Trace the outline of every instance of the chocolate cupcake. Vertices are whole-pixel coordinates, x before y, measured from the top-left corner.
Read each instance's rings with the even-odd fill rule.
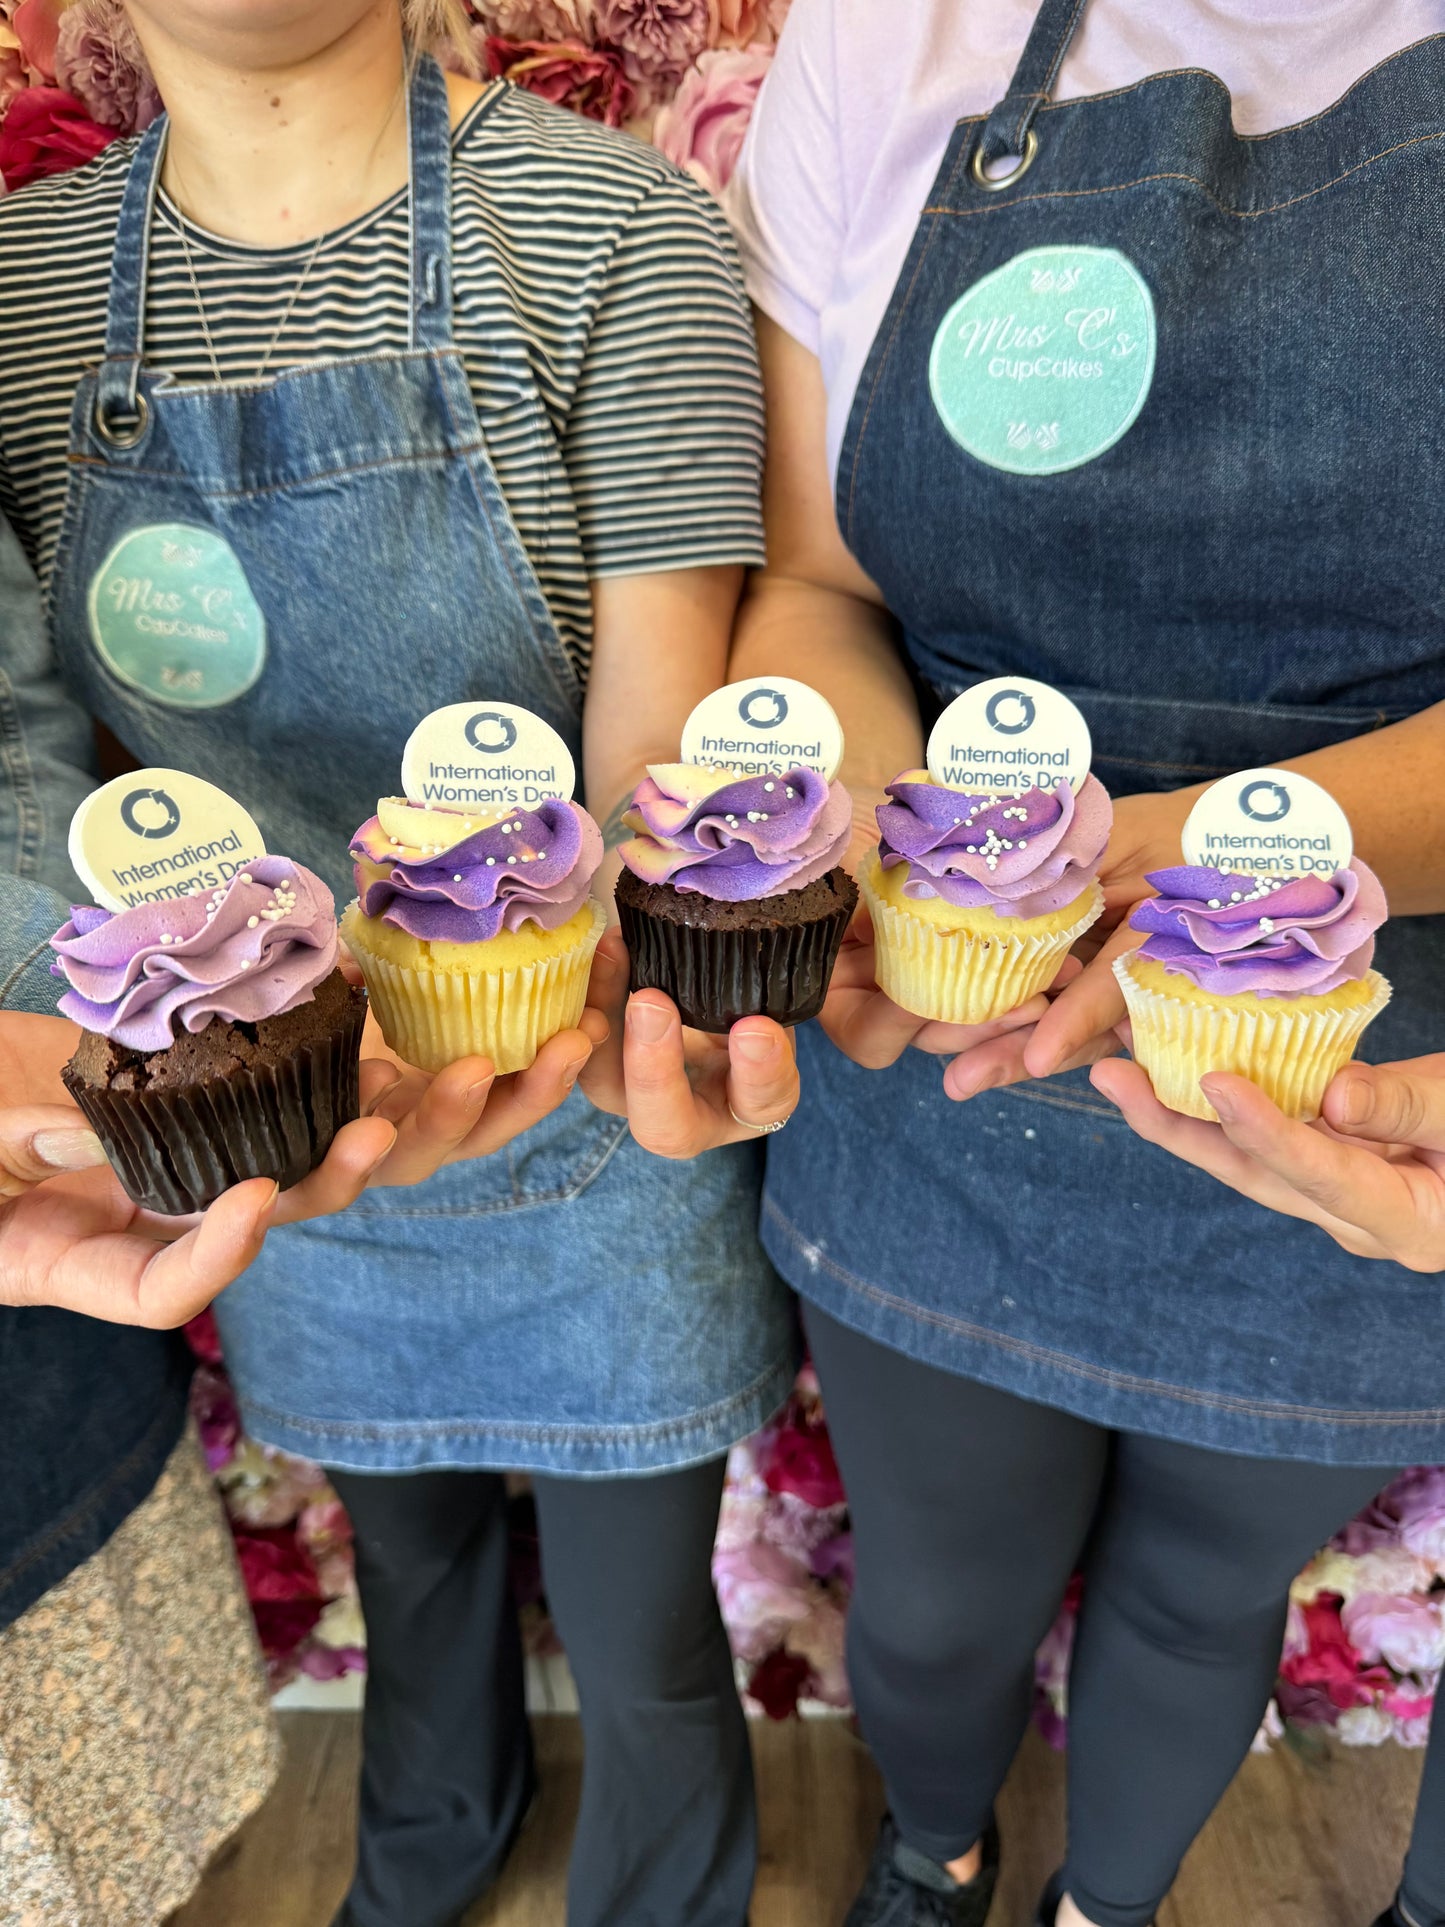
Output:
[[[743,777],[697,764],[654,766],[637,791],[625,822],[635,835],[621,850],[625,868],[615,892],[622,929],[632,959],[631,988],[660,988],[676,1003],[685,1025],[720,1034],[742,1017],[761,1014],[794,1026],[820,1011],[842,939],[857,903],[857,886],[839,865],[851,833],[851,800],[843,786],[803,767],[772,776]]]
[[[199,1211],[236,1183],[260,1175],[291,1187],[322,1161],[337,1131],[359,1114],[358,1061],[367,1000],[341,974],[334,899],[318,877],[287,859],[267,855],[217,891],[149,903],[118,913],[82,906],[51,941],[68,988],[58,1007],[86,1032],[63,1075],[67,1088],[96,1131],[130,1197],[145,1208],[172,1215]]]

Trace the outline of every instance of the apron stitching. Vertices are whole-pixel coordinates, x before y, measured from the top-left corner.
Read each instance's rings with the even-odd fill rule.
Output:
[[[948,215],[960,219],[1002,213],[1030,204],[1116,194],[1143,185],[1174,181],[1194,185],[1220,213],[1237,220],[1250,220],[1287,210],[1335,189],[1374,164],[1415,146],[1433,144],[1445,139],[1445,131],[1427,135],[1415,135],[1364,159],[1334,178],[1291,198],[1262,208],[1243,209],[1226,206],[1200,178],[1183,172],[1166,171],[1110,185],[1080,190],[1056,190],[1019,196],[999,206],[959,207],[935,204],[924,207],[924,216]]]
[[[382,1219],[389,1221],[420,1218],[435,1219],[483,1217],[528,1208],[534,1205],[567,1202],[577,1197],[594,1183],[626,1138],[628,1128],[625,1121],[614,1129],[612,1136],[594,1156],[582,1162],[579,1170],[565,1184],[540,1191],[515,1191],[509,1199],[472,1206],[442,1207],[392,1211],[353,1206],[347,1214],[349,1218]]]
[[[1002,1334],[897,1297],[847,1271],[803,1236],[769,1196],[763,1208],[809,1263],[830,1272],[840,1283],[882,1307],[1033,1363],[1047,1365],[1082,1379],[1117,1390],[1147,1393],[1188,1405],[1263,1419],[1293,1419],[1359,1428],[1437,1425],[1445,1421],[1445,1408],[1413,1411],[1365,1413],[1246,1399],[1229,1394],[1207,1394],[1160,1381],[1092,1365],[1070,1355]]]
[[[0,985],[0,1008],[4,1007],[10,994],[26,972],[42,957],[49,947],[49,939],[39,942],[32,951],[18,963],[7,978]]]
[[[16,810],[16,835],[14,855],[14,874],[27,878],[32,875],[34,857],[43,844],[45,821],[12,682],[4,670],[0,667],[0,766],[6,770]],[[7,982],[14,982],[45,948],[42,943]]]
[[[344,478],[382,469],[416,467],[447,459],[449,454],[481,454],[486,452],[483,443],[478,442],[450,451],[435,450],[426,452],[391,455],[370,461],[294,474],[280,480],[245,488],[226,489],[197,487],[195,477],[182,471],[133,467],[125,472],[130,475],[155,480],[187,484],[204,501],[249,501],[319,482]],[[98,457],[72,456],[71,461],[77,467],[111,468],[111,464]]]

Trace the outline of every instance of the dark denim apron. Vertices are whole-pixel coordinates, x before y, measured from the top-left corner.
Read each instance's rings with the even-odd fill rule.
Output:
[[[119,218],[104,365],[79,384],[72,421],[71,479],[49,599],[55,643],[67,684],[141,761],[198,771],[245,801],[273,849],[299,858],[350,899],[349,837],[398,781],[402,748],[417,719],[439,706],[487,694],[527,705],[561,732],[579,762],[582,692],[494,473],[487,436],[550,433],[537,390],[521,386],[496,419],[480,420],[453,336],[449,109],[441,70],[424,59],[411,86],[412,337],[410,349],[308,364],[265,380],[185,386],[143,364],[148,238],[164,149],[163,121],[139,145]],[[683,1166],[654,1159],[580,1096],[506,1150],[410,1189],[373,1191],[344,1215],[271,1235],[260,1261],[218,1301],[217,1316],[248,1428],[265,1442],[356,1469],[503,1465],[575,1475],[648,1472],[720,1454],[774,1410],[791,1384],[795,1343],[789,1297],[755,1240],[760,1156],[748,1145]],[[265,664],[249,685],[206,707],[119,673],[95,644],[89,600],[132,539],[164,565],[166,543],[227,548],[266,625]]]
[[[1236,134],[1227,89],[1204,71],[1170,72],[1102,96],[1052,104],[1047,97],[1083,10],[1082,0],[1045,0],[1006,100],[956,128],[861,380],[840,460],[836,497],[843,535],[902,623],[909,657],[931,700],[1007,671],[1064,687],[1089,719],[1100,777],[1115,795],[1180,787],[1354,737],[1445,700],[1445,624],[1439,524],[1444,485],[1445,36],[1416,45],[1367,75],[1327,113],[1263,138]],[[1346,1256],[1316,1230],[1271,1215],[1135,1138],[1079,1072],[953,1105],[941,1093],[941,1063],[914,1053],[887,1074],[857,1070],[809,1027],[800,1115],[770,1147],[764,1243],[798,1291],[856,1329],[921,1359],[1109,1425],[1252,1454],[1379,1465],[1445,1458],[1445,1334],[1438,1281]],[[930,353],[943,318],[973,283],[1027,249],[1056,244],[1116,249],[1144,276],[1158,317],[1153,385],[1135,423],[1099,457],[1061,473],[1026,475],[983,464],[950,436],[930,395]],[[1445,1046],[1445,918],[1394,922],[1378,947],[1395,999],[1368,1037],[1369,1056],[1389,1060]],[[1032,156],[1005,187],[979,181],[1009,156]],[[1438,798],[1401,797],[1403,820]]]

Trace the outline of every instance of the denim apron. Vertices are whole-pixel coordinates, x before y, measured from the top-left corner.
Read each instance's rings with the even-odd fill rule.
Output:
[[[158,122],[137,149],[118,225],[104,364],[78,387],[71,427],[70,483],[49,600],[54,641],[68,685],[142,762],[198,771],[246,802],[272,849],[298,858],[350,899],[349,838],[399,780],[400,754],[414,722],[436,706],[486,695],[521,703],[547,719],[580,759],[581,690],[486,452],[488,432],[549,433],[536,390],[518,394],[500,423],[480,421],[452,333],[450,119],[441,70],[420,62],[410,91],[412,262],[410,349],[310,364],[261,380],[183,386],[143,365],[147,248],[166,135]],[[760,1163],[754,1146],[718,1152],[687,1166],[643,1154],[623,1124],[579,1097],[493,1158],[451,1167],[419,1188],[375,1190],[342,1216],[272,1234],[258,1263],[217,1302],[222,1336],[248,1428],[263,1441],[347,1468],[514,1467],[577,1476],[643,1473],[713,1457],[757,1426],[787,1394],[795,1361],[791,1302],[755,1239]],[[169,541],[229,551],[227,572],[265,617],[265,664],[250,686],[213,706],[183,706],[119,674],[94,641],[88,603],[126,541],[141,531],[151,558]]]
[[[1113,794],[1173,789],[1359,736],[1445,699],[1439,508],[1445,486],[1440,262],[1445,251],[1445,36],[1416,45],[1369,74],[1325,114],[1260,139],[1235,134],[1226,87],[1200,70],[1163,74],[1108,94],[1054,105],[1047,98],[1083,9],[1082,0],[1044,0],[1008,96],[995,112],[957,125],[861,380],[840,458],[836,501],[843,536],[900,620],[917,679],[935,706],[983,676],[1023,673],[1064,687],[1089,719],[1097,774]],[[1368,1465],[1445,1459],[1445,1349],[1438,1281],[1345,1255],[1316,1230],[1270,1214],[1135,1138],[1079,1072],[951,1104],[941,1092],[941,1061],[913,1053],[887,1074],[855,1069],[811,1027],[803,1039],[803,1109],[770,1149],[763,1239],[797,1290],[851,1327],[922,1360],[1107,1425],[1260,1456]],[[942,320],[971,286],[1027,249],[1057,245],[1115,249],[1144,277],[1158,318],[1154,382],[1132,426],[1097,458],[1058,473],[1022,474],[975,459],[947,430],[930,392],[930,355]],[[1366,1038],[1380,1061],[1445,1047],[1445,918],[1393,922],[1378,945],[1395,1000]],[[1002,187],[989,179],[1011,155],[1026,161]],[[1440,800],[1407,796],[1406,820]]]

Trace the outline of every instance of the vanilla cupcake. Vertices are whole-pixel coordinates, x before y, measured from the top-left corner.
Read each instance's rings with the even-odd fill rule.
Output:
[[[1069,950],[1103,912],[1103,894],[1096,877],[1112,827],[1112,807],[1102,784],[1089,775],[1076,795],[1068,781],[1010,796],[972,794],[940,785],[925,771],[911,771],[888,787],[892,801],[876,811],[882,841],[860,866],[859,883],[874,924],[877,983],[897,1005],[921,1017],[961,1024],[980,1024],[1015,1009],[1052,982]]]
[[[576,1025],[584,1008],[592,958],[607,919],[588,891],[604,854],[601,833],[585,809],[556,797],[483,824],[477,815],[388,797],[352,842],[358,896],[342,918],[342,936],[364,973],[371,1004],[389,1046],[407,1061],[431,1073],[466,1055],[483,1054],[503,1076],[529,1066],[547,1039]]]
[[[1388,916],[1383,888],[1369,868],[1357,860],[1326,877],[1266,878],[1186,865],[1152,873],[1147,880],[1160,893],[1137,908],[1130,925],[1147,936],[1142,947],[1116,960],[1114,967],[1129,1008],[1135,1058],[1148,1073],[1160,1102],[1185,1115],[1212,1120],[1217,1116],[1199,1086],[1208,1072],[1232,1072],[1252,1080],[1292,1119],[1317,1118],[1324,1093],[1335,1073],[1351,1059],[1364,1029],[1389,1001],[1390,985],[1372,966],[1376,932]]]

